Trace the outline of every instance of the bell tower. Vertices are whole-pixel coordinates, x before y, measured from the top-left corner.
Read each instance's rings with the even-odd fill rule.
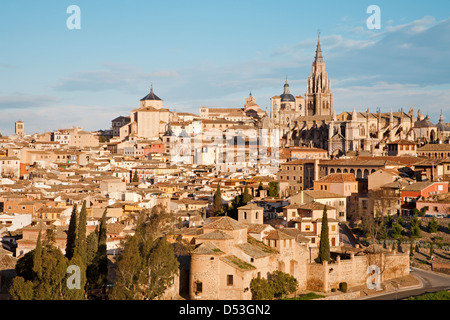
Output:
[[[333,95],[331,91],[330,79],[326,71],[326,65],[323,58],[320,41],[320,34],[319,32],[315,59],[312,65],[312,71],[307,84],[307,91],[305,95],[305,100],[306,116],[331,116],[333,113]]]

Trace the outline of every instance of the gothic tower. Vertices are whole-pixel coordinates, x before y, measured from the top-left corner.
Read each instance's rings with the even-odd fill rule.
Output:
[[[315,59],[312,65],[312,71],[307,84],[307,92],[305,95],[306,116],[331,116],[333,112],[333,95],[331,92],[330,79],[326,71],[326,65],[323,58],[320,42],[320,35],[319,33]]]

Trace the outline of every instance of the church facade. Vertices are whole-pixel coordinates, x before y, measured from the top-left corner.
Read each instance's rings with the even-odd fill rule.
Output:
[[[343,112],[337,115],[333,107],[333,94],[331,88],[331,80],[326,70],[326,65],[324,60],[319,35],[315,58],[312,64],[312,72],[307,81],[307,89],[304,96],[295,96],[290,93],[289,86],[286,79],[283,94],[271,98],[271,110],[270,121],[264,120],[265,126],[271,125],[279,129],[281,138],[280,147],[307,146],[328,150],[329,156],[338,157],[350,153],[368,152],[374,155],[386,155],[389,143],[402,140],[409,141],[415,141],[420,137],[426,143],[433,142],[438,138],[437,126],[427,123],[428,117],[424,117],[419,113],[416,119],[411,108],[407,113],[402,109],[395,112],[391,111],[382,113],[379,108],[376,112],[370,112],[367,108],[366,112]]]

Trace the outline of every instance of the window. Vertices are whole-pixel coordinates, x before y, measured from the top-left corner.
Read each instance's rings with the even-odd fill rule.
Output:
[[[227,284],[228,286],[232,286],[233,284],[233,275],[227,275]]]
[[[197,294],[202,293],[202,282],[198,281],[195,284],[196,291],[195,294]]]

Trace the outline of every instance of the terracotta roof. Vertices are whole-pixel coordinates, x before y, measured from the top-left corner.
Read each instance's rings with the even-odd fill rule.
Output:
[[[427,144],[417,149],[419,150],[416,151],[442,151],[446,152],[450,151],[450,144],[446,144],[445,143],[441,144]]]
[[[270,232],[269,233],[264,239],[277,240],[287,240],[294,239],[294,237],[278,229]]]
[[[226,216],[215,220],[203,226],[206,229],[214,229],[229,230],[233,230],[246,229],[249,227],[248,226],[242,223],[238,222],[238,221],[227,216]]]
[[[315,199],[326,198],[346,198],[343,195],[327,191],[321,190],[305,190],[304,193],[311,197]]]
[[[319,182],[339,183],[346,182],[355,182],[357,181],[355,175],[351,173],[333,173],[335,174],[330,174],[317,180]]]
[[[250,203],[246,205],[238,208],[238,210],[263,210],[263,207],[261,207],[257,205],[254,203]]]
[[[197,239],[220,240],[227,240],[232,239],[234,238],[221,230],[214,230],[214,231],[203,234],[198,236]]]
[[[8,270],[15,269],[16,264],[18,259],[17,258],[12,256],[12,253],[0,247],[0,271],[3,270]]]
[[[421,191],[435,183],[436,182],[426,181],[424,182],[417,182],[409,185],[404,188],[403,191]]]
[[[298,209],[313,210],[321,210],[323,211],[326,205],[327,210],[328,209],[330,209],[332,210],[336,208],[328,205],[327,205],[314,201],[308,203],[301,205],[302,206]]]
[[[304,243],[308,243],[309,241],[309,239],[304,236],[299,229],[295,228],[285,228],[284,227],[283,232],[295,238],[297,242]]]

